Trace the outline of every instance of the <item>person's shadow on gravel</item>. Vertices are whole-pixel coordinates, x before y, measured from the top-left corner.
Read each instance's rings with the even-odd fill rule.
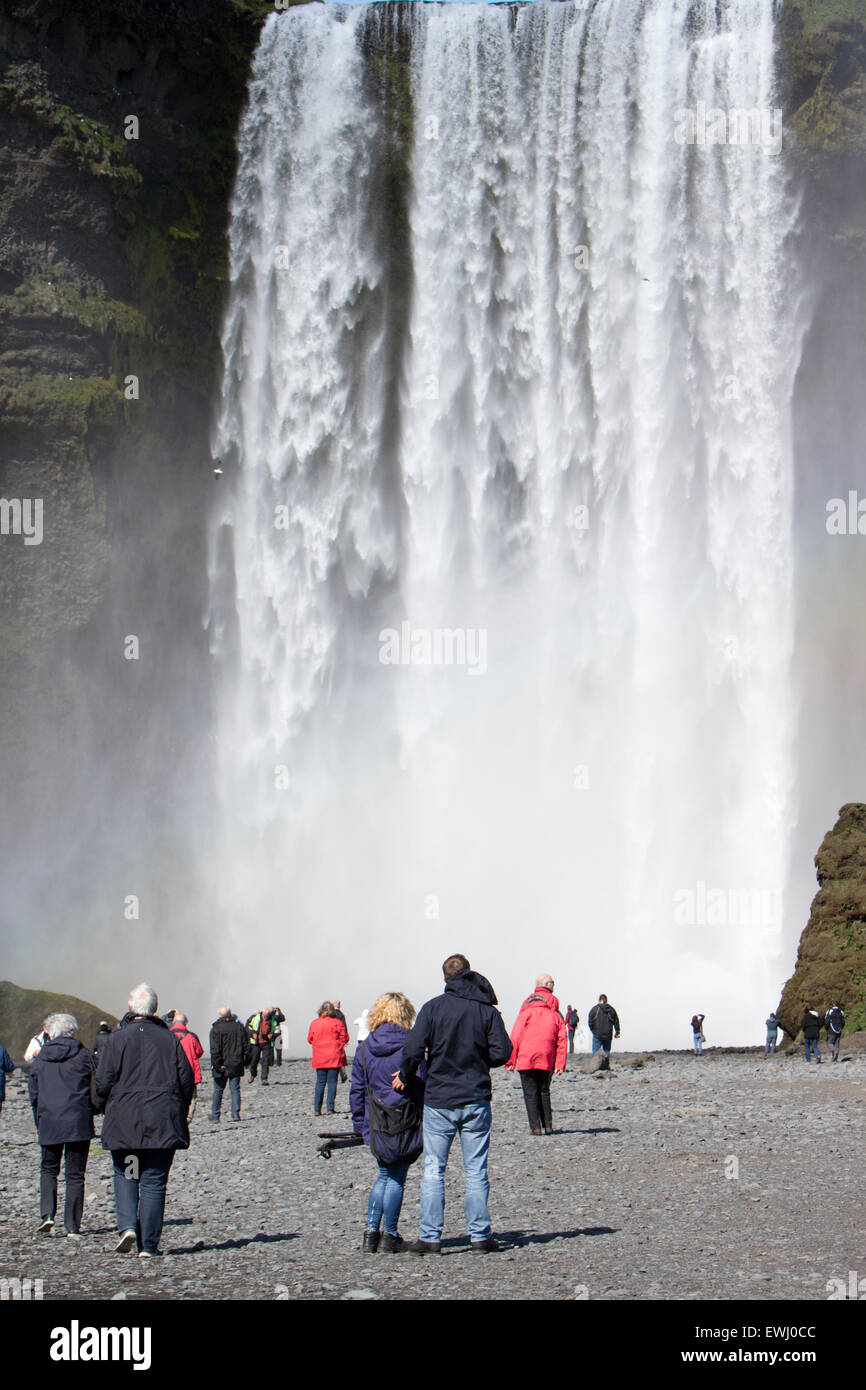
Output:
[[[259,1233],[253,1237],[243,1237],[214,1244],[209,1244],[203,1241],[199,1241],[190,1246],[184,1247],[172,1247],[165,1252],[172,1255],[197,1254],[212,1251],[222,1251],[242,1248],[254,1243],[260,1244],[289,1241],[299,1238],[297,1233],[283,1233],[269,1234]]]
[[[543,1245],[560,1240],[616,1234],[619,1228],[613,1228],[605,1226],[593,1226],[552,1232],[530,1232],[523,1230],[496,1232],[496,1239],[502,1243],[510,1246],[519,1247],[536,1244]]]

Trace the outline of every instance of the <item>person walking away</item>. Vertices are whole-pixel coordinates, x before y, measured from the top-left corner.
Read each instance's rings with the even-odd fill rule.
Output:
[[[202,1080],[202,1073],[199,1059],[203,1056],[203,1048],[200,1040],[194,1032],[188,1029],[188,1016],[180,1011],[175,1011],[170,1030],[180,1042],[192,1069],[195,1088],[187,1117],[188,1123],[192,1121],[197,1105],[198,1087]]]
[[[261,1062],[261,1085],[268,1085],[269,1070],[273,1060],[273,1052],[270,1016],[270,1010],[264,1009],[253,1015],[248,1022],[251,1040],[251,1057],[249,1083],[254,1082],[258,1072],[259,1062]]]
[[[807,1003],[805,1009],[801,1025],[804,1037],[805,1058],[808,1064],[811,1060],[811,1055],[814,1054],[816,1062],[820,1064],[821,1059],[818,1047],[818,1041],[821,1025],[821,1018],[819,1012]]]
[[[39,1233],[50,1234],[53,1230],[57,1204],[57,1183],[62,1158],[65,1181],[64,1224],[66,1236],[73,1238],[79,1237],[84,1206],[85,1174],[90,1145],[94,1132],[91,1088],[94,1066],[93,1056],[75,1035],[78,1030],[77,1020],[70,1014],[55,1014],[46,1019],[47,1038],[32,1065],[27,1086],[41,1150]]]
[[[337,1019],[341,1021],[348,1034],[348,1026],[346,1018],[341,1009],[341,1001],[339,999],[332,1001]],[[340,1070],[340,1082],[344,1084],[347,1080],[347,1070],[348,1062],[344,1051],[343,1059]]]
[[[104,1110],[102,1144],[112,1155],[119,1240],[115,1252],[127,1253],[137,1245],[140,1258],[148,1258],[159,1254],[168,1177],[176,1150],[189,1148],[188,1112],[194,1093],[193,1071],[181,1043],[157,1015],[158,994],[145,982],[131,992],[124,1024],[107,1039],[100,1052],[94,1084],[96,1105]]]
[[[776,1053],[778,1032],[781,1027],[779,1020],[772,1010],[771,1013],[765,1021],[766,1033],[765,1052],[765,1056]]]
[[[274,1054],[275,1060],[274,1064],[277,1068],[282,1066],[283,1040],[282,1026],[286,1020],[286,1016],[278,1006],[274,1006],[270,1012],[270,1017],[273,1039]]]
[[[702,1014],[694,1014],[691,1020],[691,1027],[693,1034],[694,1055],[698,1056],[702,1055],[702,1045],[705,1040],[703,1032],[703,1023],[706,1016]]]
[[[350,1093],[350,1105],[355,1133],[362,1135],[378,1165],[378,1174],[369,1197],[362,1249],[368,1253],[399,1253],[406,1247],[399,1234],[398,1225],[409,1167],[421,1155],[423,1143],[421,1114],[424,1100],[424,1063],[420,1065],[410,1087],[402,1095],[394,1091],[392,1084],[395,1071],[401,1065],[405,1043],[415,1018],[415,1008],[403,993],[394,992],[381,995],[370,1009],[368,1035],[354,1055]],[[388,1109],[389,1133],[381,1133],[381,1106]],[[371,1103],[376,1113],[371,1126]]]
[[[845,1024],[845,1013],[841,1006],[838,1002],[832,1002],[825,1016],[825,1029],[831,1057],[834,1063],[838,1061],[840,1041]]]
[[[209,1043],[213,1087],[210,1117],[212,1122],[219,1123],[223,1096],[227,1084],[230,1092],[231,1117],[236,1123],[241,1117],[241,1090],[240,1081],[250,1060],[251,1048],[247,1026],[239,1021],[228,1006],[222,1005],[218,1012],[218,1016],[210,1030]]]
[[[4,1045],[0,1044],[0,1113],[1,1115],[6,1096],[6,1079],[7,1075],[14,1071],[15,1067],[10,1055]]]
[[[112,1030],[105,1020],[101,1020],[94,1038],[91,1051],[95,1059],[97,1058],[104,1038],[112,1032]]]
[[[31,1038],[25,1051],[24,1060],[27,1064],[33,1062],[48,1039],[47,1026],[52,1015],[48,1015],[42,1022],[42,1027],[40,1031]]]
[[[444,993],[423,1005],[406,1042],[401,1066],[392,1083],[395,1089],[403,1092],[413,1081],[423,1060],[427,1065],[423,1119],[424,1167],[421,1185],[420,1238],[408,1248],[417,1255],[440,1254],[444,1215],[444,1177],[452,1141],[459,1134],[466,1180],[465,1211],[471,1251],[483,1254],[498,1248],[490,1233],[488,1161],[491,1125],[491,1068],[506,1065],[513,1047],[497,1007],[497,997],[488,979],[473,970],[464,954],[449,956],[443,964]]]
[[[555,1007],[553,994],[554,982],[550,974],[540,974],[537,978],[535,991],[523,1002],[511,1033],[512,1053],[505,1070],[515,1070],[519,1073],[531,1135],[553,1134],[550,1086],[554,1071],[561,1074],[566,1067],[567,1029],[566,1022]]]
[[[314,1115],[322,1115],[322,1102],[325,1097],[326,1114],[334,1114],[337,1084],[340,1070],[345,1065],[345,1045],[350,1040],[346,1027],[337,1016],[334,1004],[326,1000],[319,1008],[317,1016],[311,1023],[308,1030],[307,1042],[312,1046],[311,1066],[316,1072],[314,1096]]]
[[[593,1037],[591,1054],[595,1055],[599,1050],[603,1050],[606,1056],[610,1056],[613,1034],[618,1039],[620,1035],[620,1025],[617,1013],[609,1003],[606,994],[600,994],[598,1003],[590,1010],[588,1021],[589,1027]]]
[[[568,1054],[574,1054],[574,1038],[575,1032],[580,1022],[579,1014],[570,1003],[566,1008],[565,1021],[567,1031],[568,1047]]]

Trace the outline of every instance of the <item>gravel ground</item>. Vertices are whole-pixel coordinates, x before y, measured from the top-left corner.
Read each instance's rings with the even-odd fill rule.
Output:
[[[765,1058],[755,1053],[658,1054],[645,1060],[614,1054],[610,1072],[587,1076],[577,1055],[553,1087],[555,1135],[530,1137],[518,1080],[500,1070],[494,1074],[491,1216],[503,1250],[483,1257],[470,1254],[462,1222],[463,1173],[456,1148],[446,1176],[446,1226],[441,1257],[362,1255],[359,1248],[374,1165],[366,1149],[341,1151],[326,1162],[315,1153],[319,1128],[349,1129],[347,1086],[340,1088],[334,1126],[312,1116],[312,1071],[305,1060],[283,1064],[267,1088],[243,1081],[243,1123],[223,1122],[213,1126],[206,1115],[209,1077],[205,1074],[189,1152],[178,1154],[171,1172],[161,1259],[146,1262],[112,1253],[116,1239],[109,1156],[93,1142],[81,1241],[37,1235],[39,1152],[21,1071],[11,1078],[0,1126],[0,1277],[43,1279],[43,1299],[461,1299],[824,1300],[830,1279],[866,1278],[866,1224],[862,1188],[866,1141],[863,1117],[866,1053],[842,1049],[840,1064],[806,1065],[801,1055]],[[401,1225],[405,1239],[416,1238],[421,1163],[410,1171]]]

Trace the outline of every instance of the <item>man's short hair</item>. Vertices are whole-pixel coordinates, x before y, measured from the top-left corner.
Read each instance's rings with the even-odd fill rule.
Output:
[[[608,1001],[606,994],[600,994],[599,999],[599,1003],[607,1003]]]
[[[455,954],[448,957],[443,964],[442,968],[444,977],[447,982],[461,972],[471,968],[469,960],[463,954]]]

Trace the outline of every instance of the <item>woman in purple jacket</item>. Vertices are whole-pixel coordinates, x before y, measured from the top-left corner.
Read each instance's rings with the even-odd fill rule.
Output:
[[[370,1034],[359,1044],[354,1054],[350,1095],[350,1104],[354,1129],[370,1146],[370,1090],[379,1105],[398,1111],[414,1106],[419,1122],[417,1126],[410,1124],[403,1132],[385,1135],[376,1132],[371,1150],[377,1161],[379,1172],[370,1194],[362,1249],[369,1253],[398,1253],[406,1248],[397,1230],[408,1169],[422,1151],[420,1120],[424,1093],[424,1070],[423,1063],[407,1092],[397,1092],[392,1087],[392,1078],[400,1068],[404,1045],[415,1018],[415,1008],[403,993],[390,992],[379,997],[370,1011],[367,1026]]]

